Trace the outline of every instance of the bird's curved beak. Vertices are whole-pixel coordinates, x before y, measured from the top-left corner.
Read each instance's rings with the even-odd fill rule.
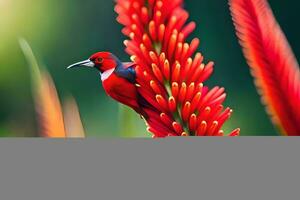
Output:
[[[82,61],[71,65],[66,68],[69,69],[79,67],[91,67],[91,68],[95,67],[95,65],[90,59],[83,61]]]

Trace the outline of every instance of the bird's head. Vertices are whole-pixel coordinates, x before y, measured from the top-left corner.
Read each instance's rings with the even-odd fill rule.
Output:
[[[113,69],[117,66],[120,62],[116,56],[109,52],[99,52],[94,54],[88,59],[74,64],[73,64],[68,67],[68,69],[78,67],[89,67],[98,69],[101,73],[102,73],[108,70]]]

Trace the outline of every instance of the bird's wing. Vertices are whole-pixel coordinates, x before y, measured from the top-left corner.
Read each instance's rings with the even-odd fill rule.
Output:
[[[136,64],[132,62],[124,62],[122,63],[124,68],[126,69],[130,67],[134,67]]]
[[[121,63],[123,64],[119,64],[116,68],[114,72],[118,75],[117,76],[121,77],[125,79],[131,83],[135,83],[136,81],[136,75],[134,67],[135,64],[131,63]]]

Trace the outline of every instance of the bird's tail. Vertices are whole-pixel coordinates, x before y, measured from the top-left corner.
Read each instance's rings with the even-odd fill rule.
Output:
[[[155,112],[160,112],[150,103],[139,93],[138,94],[138,101],[139,107],[136,111],[141,115],[143,116],[146,121],[149,119],[149,114],[148,114],[150,111]]]

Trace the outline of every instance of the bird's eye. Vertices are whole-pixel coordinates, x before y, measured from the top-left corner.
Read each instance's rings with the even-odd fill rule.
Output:
[[[97,62],[100,63],[102,63],[103,62],[103,58],[97,58]]]

